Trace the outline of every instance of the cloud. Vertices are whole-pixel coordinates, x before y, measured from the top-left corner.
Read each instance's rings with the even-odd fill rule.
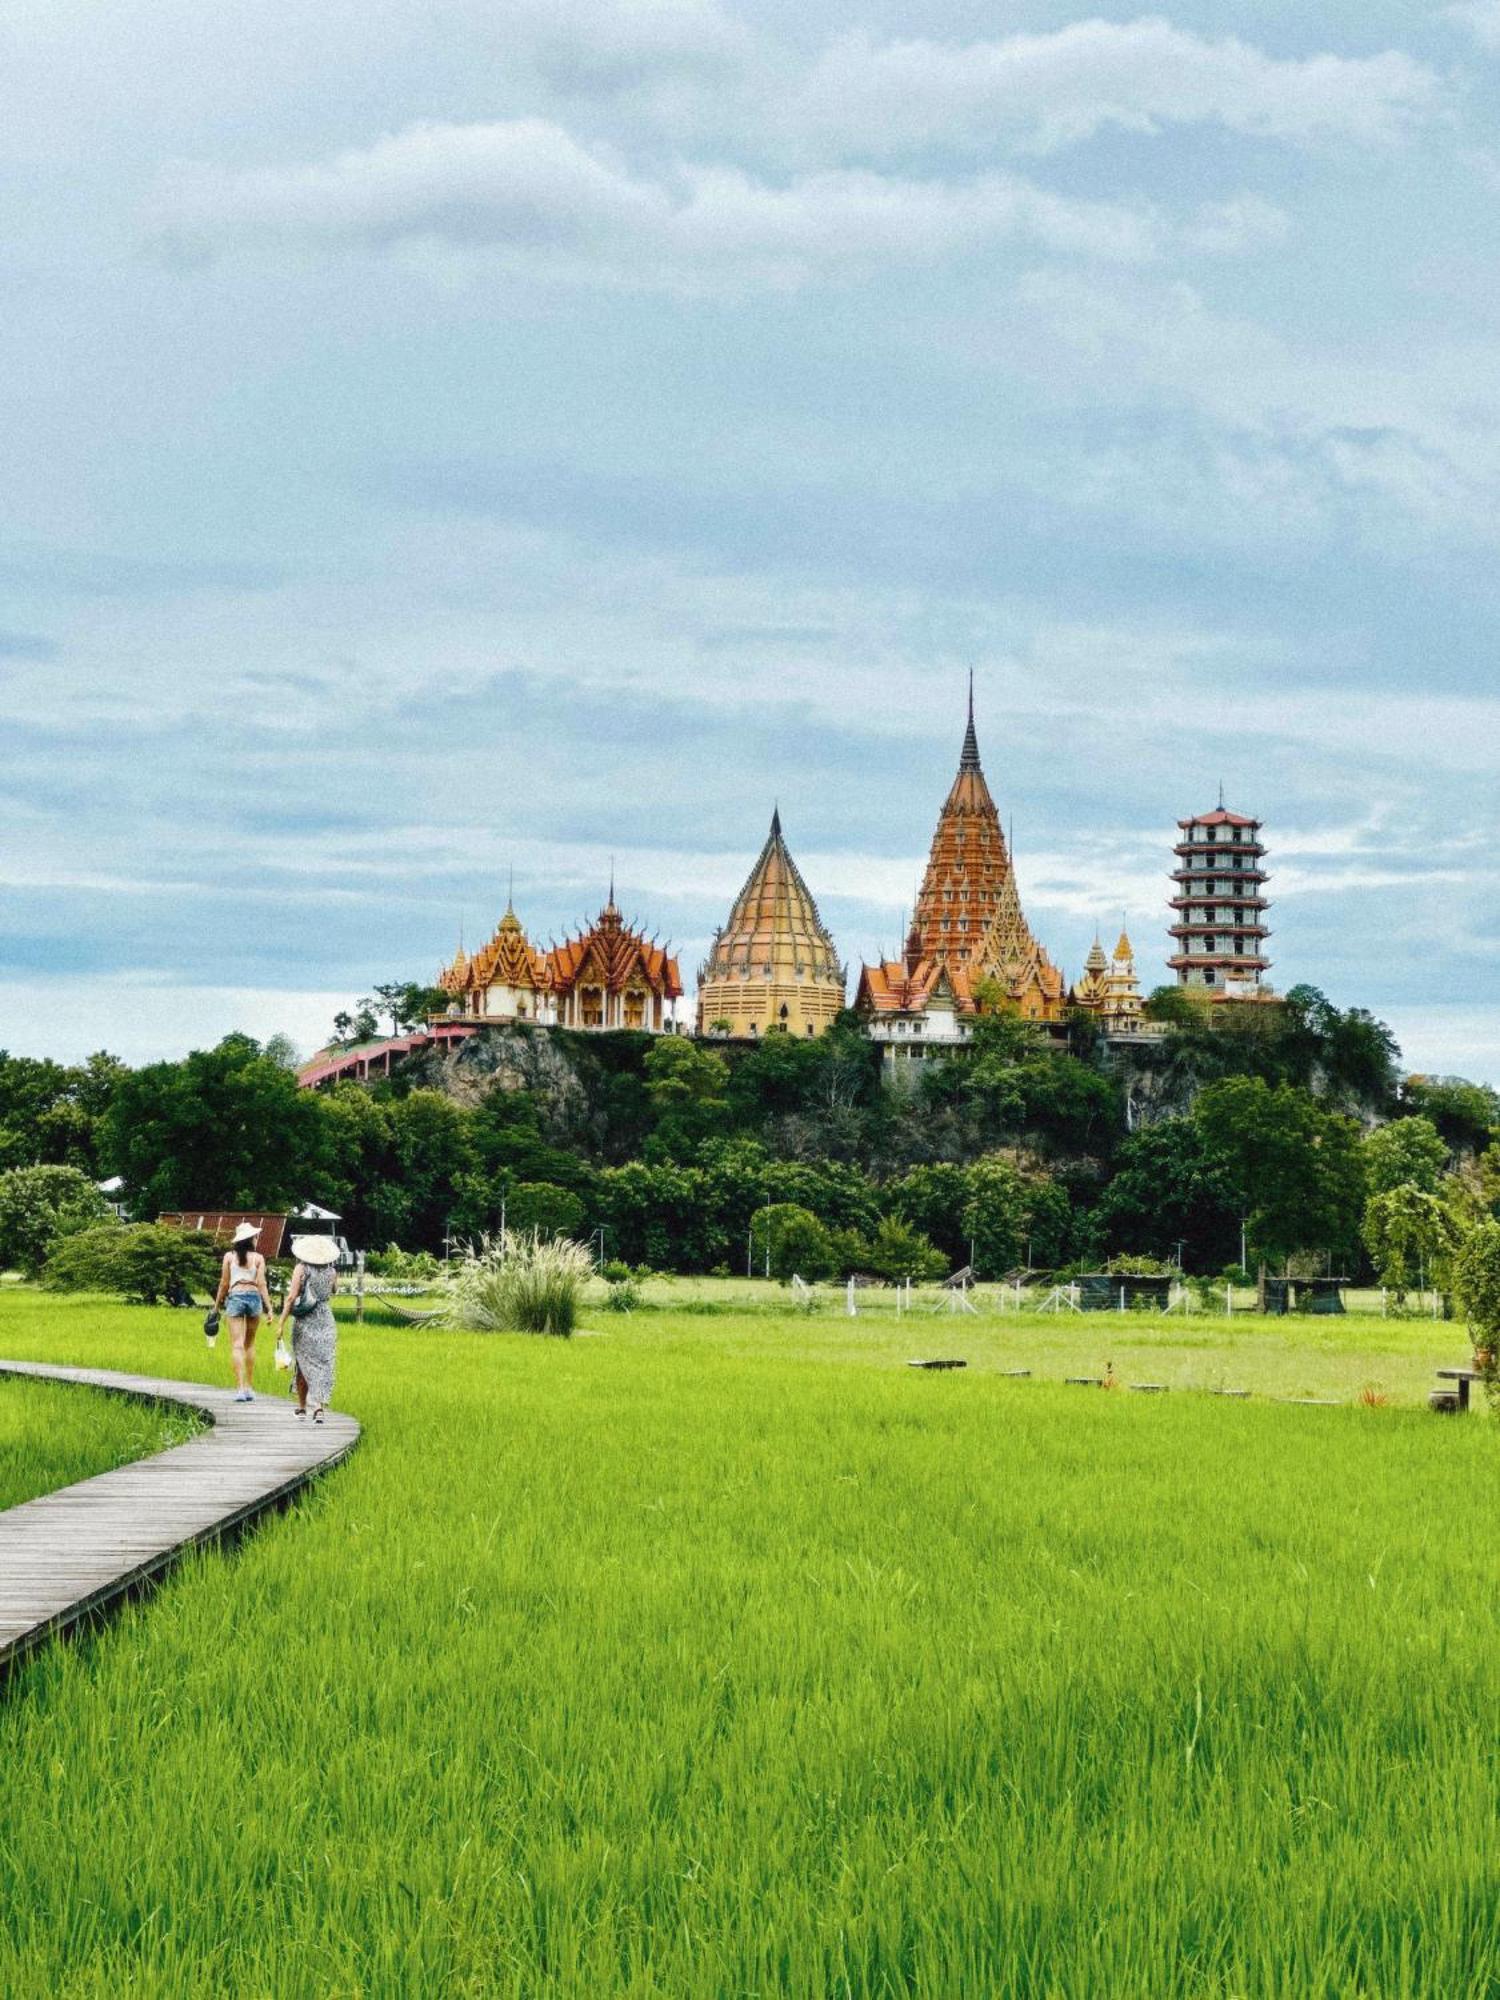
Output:
[[[1487,51],[1500,53],[1500,0],[1466,0],[1466,4],[1454,5],[1445,10],[1446,17],[1466,30]]]
[[[189,1048],[210,1047],[231,1031],[247,1032],[263,1040],[277,1033],[288,1033],[299,1048],[308,1052],[325,1042],[334,1015],[351,997],[343,991],[304,991],[283,985],[254,988],[183,983],[179,972],[119,976],[0,980],[0,1047],[26,1053],[38,1047],[38,1020],[47,1020],[46,1049],[56,1060],[79,1061],[103,1045],[131,1064],[178,1058]]]
[[[743,26],[710,0],[508,0],[503,17],[504,48],[526,56],[542,78],[559,91],[583,94],[623,92],[677,78],[709,84],[744,62],[750,39]]]
[[[163,198],[158,244],[177,261],[238,239],[317,247],[384,250],[403,245],[509,253],[564,273],[585,273],[630,286],[690,286],[728,281],[791,287],[827,275],[852,275],[893,264],[925,264],[1011,240],[1082,258],[1137,262],[1159,254],[1164,230],[1149,211],[1053,194],[1012,176],[986,175],[959,181],[894,179],[863,171],[819,171],[777,186],[732,166],[688,165],[658,180],[646,179],[547,120],[531,118],[472,124],[422,123],[317,164],[224,176],[200,169],[180,170]],[[1211,223],[1220,235],[1264,231],[1267,211],[1253,203],[1236,221]]]
[[[0,659],[13,659],[34,662],[49,662],[57,657],[59,649],[55,641],[40,635],[12,631],[0,630]]]
[[[1432,72],[1396,50],[1359,58],[1322,54],[1300,59],[1276,59],[1234,38],[1212,41],[1152,16],[1125,24],[1089,19],[1052,32],[966,45],[919,40],[879,44],[856,32],[825,51],[789,102],[785,123],[816,145],[872,158],[927,145],[984,152],[1000,144],[1044,153],[1078,143],[1108,128],[1153,135],[1173,125],[1214,124],[1245,136],[1313,146],[1336,140],[1387,145],[1435,105],[1438,83]]]

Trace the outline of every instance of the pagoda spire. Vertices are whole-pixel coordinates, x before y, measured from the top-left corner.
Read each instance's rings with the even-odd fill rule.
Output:
[[[960,761],[960,770],[977,772],[981,769],[974,716],[974,675],[972,667],[969,672],[967,723]]]

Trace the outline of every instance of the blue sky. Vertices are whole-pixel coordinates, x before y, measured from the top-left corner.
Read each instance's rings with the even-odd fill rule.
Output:
[[[1015,832],[1027,914],[1065,970],[1126,914],[1148,983],[1164,976],[1167,874],[1176,817],[1226,797],[1267,822],[1277,983],[1312,982],[1395,1023],[1413,1067],[1500,1079],[1500,957],[1491,801],[1500,775],[1500,0],[1446,7],[1240,5],[1229,38],[1222,9],[870,4],[835,11],[697,0],[326,0],[316,9],[279,0],[12,0],[0,21],[0,671],[9,741],[0,811],[0,1044],[37,1053],[170,1054],[238,1025],[315,1045],[335,1007],[383,977],[430,977],[458,934],[487,935],[513,866],[520,915],[542,940],[599,907],[613,854],[622,904],[676,943],[688,981],[780,804],[788,838],[850,965],[894,946],[958,752],[971,665],[987,776]]]

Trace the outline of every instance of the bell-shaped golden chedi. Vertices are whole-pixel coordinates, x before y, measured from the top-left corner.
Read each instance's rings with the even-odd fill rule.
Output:
[[[785,844],[778,811],[774,811],[769,836],[733,906],[727,924],[717,932],[698,979],[697,1032],[755,1038],[779,1031],[801,1037],[815,1036],[831,1024],[845,1004],[845,972],[815,902]]]

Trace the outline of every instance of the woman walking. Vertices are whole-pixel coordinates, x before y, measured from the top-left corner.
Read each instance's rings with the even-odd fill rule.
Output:
[[[305,1236],[293,1240],[292,1248],[296,1266],[283,1303],[280,1326],[283,1336],[289,1314],[293,1321],[292,1350],[295,1368],[296,1417],[305,1418],[311,1397],[313,1422],[321,1423],[332,1393],[336,1350],[336,1322],[329,1302],[337,1289],[337,1243],[329,1237]]]
[[[256,1247],[260,1231],[255,1223],[244,1222],[235,1230],[231,1249],[223,1256],[220,1282],[215,1299],[215,1308],[225,1312],[229,1322],[233,1365],[237,1387],[234,1401],[254,1401],[252,1384],[255,1358],[255,1340],[262,1316],[269,1315],[272,1309],[268,1287],[266,1260]]]

